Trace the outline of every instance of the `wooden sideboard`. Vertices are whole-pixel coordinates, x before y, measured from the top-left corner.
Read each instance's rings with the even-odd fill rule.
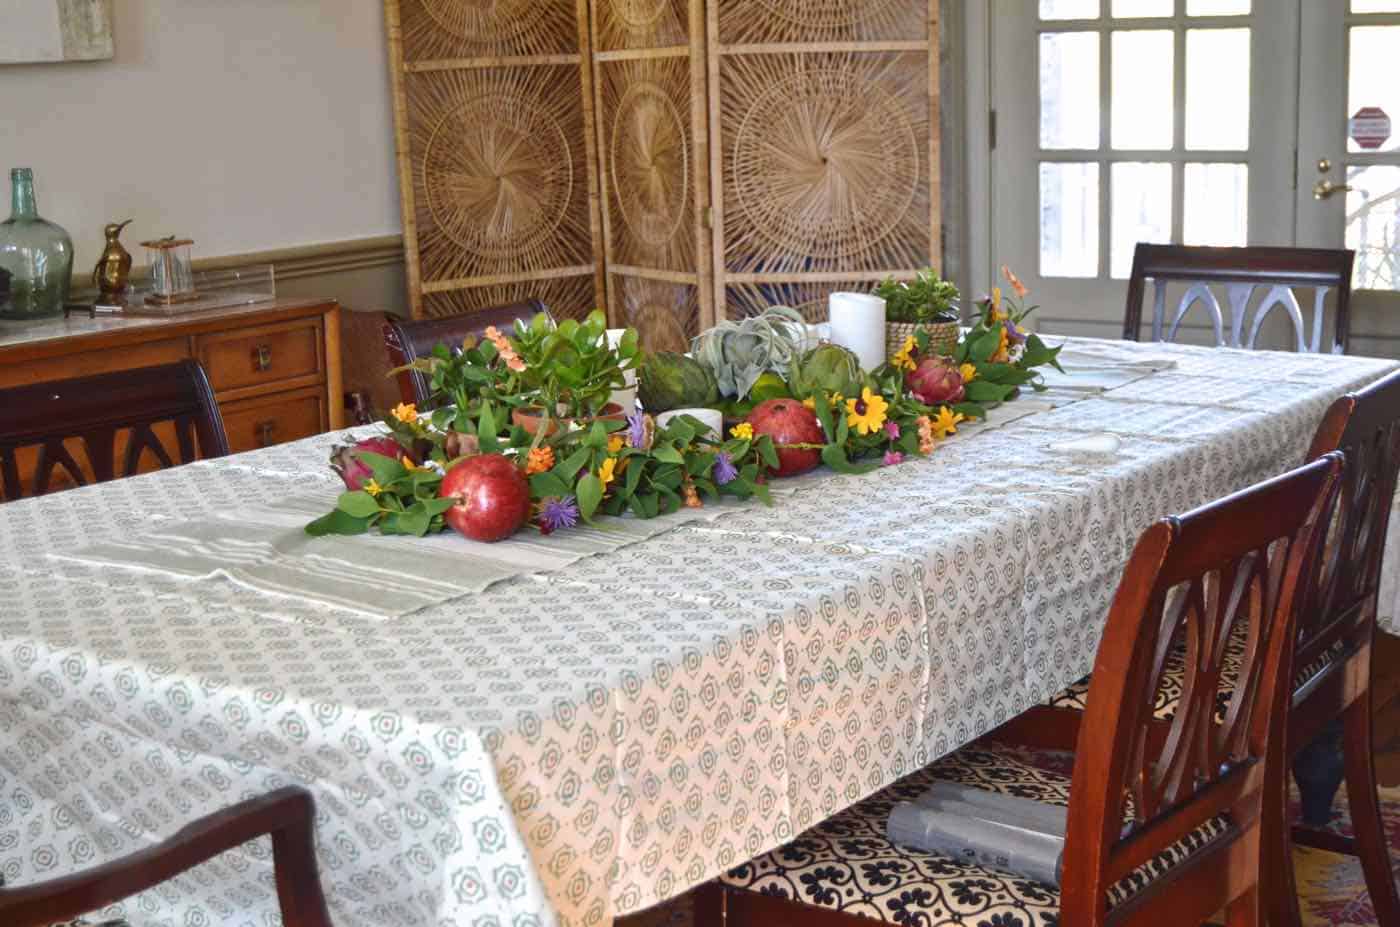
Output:
[[[203,364],[217,397],[232,451],[237,453],[344,427],[342,387],[339,306],[334,301],[278,300],[267,303],[193,313],[169,318],[111,316],[58,318],[30,322],[0,321],[0,388],[195,358]]]

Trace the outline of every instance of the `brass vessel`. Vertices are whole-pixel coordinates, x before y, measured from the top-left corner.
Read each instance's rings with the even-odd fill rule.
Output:
[[[106,242],[104,249],[93,271],[92,278],[93,284],[99,288],[99,303],[112,304],[119,301],[128,288],[133,258],[119,240],[120,233],[132,220],[106,225],[104,231]]]

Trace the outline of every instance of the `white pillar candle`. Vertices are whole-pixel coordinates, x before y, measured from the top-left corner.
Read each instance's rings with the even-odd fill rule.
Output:
[[[858,293],[836,292],[829,297],[830,335],[832,342],[847,348],[858,356],[861,366],[868,372],[886,361],[885,328],[885,300],[872,295]]]
[[[706,408],[682,408],[661,413],[655,417],[658,427],[664,427],[672,419],[678,416],[688,415],[702,422],[716,438],[723,438],[723,416],[719,410]]]

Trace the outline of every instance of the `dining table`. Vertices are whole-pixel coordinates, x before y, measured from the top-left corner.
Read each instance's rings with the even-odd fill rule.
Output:
[[[198,816],[290,783],[314,793],[319,866],[334,922],[342,927],[600,925],[683,894],[995,728],[1089,673],[1118,579],[1138,535],[1152,524],[1300,465],[1316,426],[1333,400],[1400,368],[1395,360],[1047,336],[1065,369],[938,443],[932,454],[858,476],[825,472],[774,482],[775,498],[667,516],[639,528],[628,518],[591,528],[600,546],[566,557],[529,532],[492,554],[458,536],[310,538],[299,528],[309,508],[331,509],[343,487],[327,463],[338,433],[0,506],[0,877],[14,885],[74,872],[146,847]],[[111,910],[144,924],[259,925],[276,923],[270,845],[258,840]],[[1393,560],[1400,545],[1390,543],[1382,625],[1398,632]]]

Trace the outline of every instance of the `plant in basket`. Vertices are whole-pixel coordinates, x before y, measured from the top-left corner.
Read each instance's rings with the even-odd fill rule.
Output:
[[[888,278],[876,288],[875,294],[886,301],[886,340],[891,354],[910,336],[921,330],[927,333],[936,353],[951,354],[959,338],[958,288],[950,281],[943,280],[935,270],[928,268],[918,273],[912,281],[903,282]]]
[[[546,314],[537,315],[529,324],[517,320],[514,335],[508,342],[523,367],[520,376],[525,402],[515,408],[514,421],[532,433],[541,427],[551,431],[559,420],[586,420],[602,416],[621,417],[631,410],[608,407],[612,393],[626,386],[625,371],[633,368],[640,357],[636,330],[628,329],[616,349],[608,343],[605,315],[596,309],[581,323],[570,318],[556,325]]]

